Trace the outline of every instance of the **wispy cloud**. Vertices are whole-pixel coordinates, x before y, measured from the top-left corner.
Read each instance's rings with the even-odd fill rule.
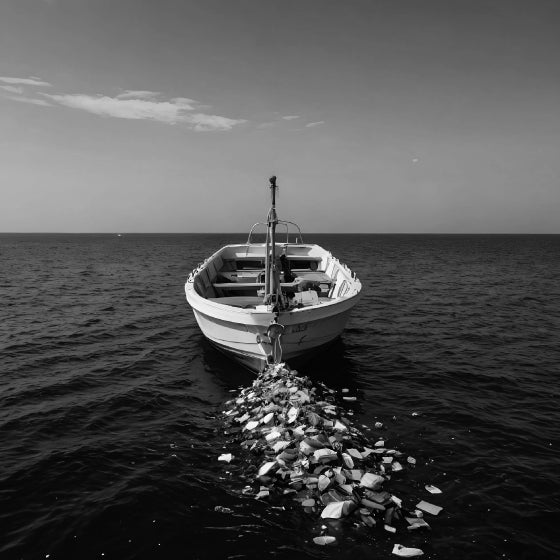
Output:
[[[63,106],[86,111],[99,116],[127,119],[139,119],[152,120],[172,125],[181,123],[189,125],[194,131],[212,131],[229,130],[235,126],[247,122],[243,119],[232,119],[224,116],[193,112],[197,107],[197,103],[193,99],[179,97],[165,101],[142,99],[111,97],[105,95],[71,94],[43,94],[42,95]]]
[[[196,131],[227,131],[240,124],[246,123],[246,119],[235,119],[206,112],[209,106],[203,105],[192,99],[184,97],[177,97],[166,100],[159,99],[161,93],[148,90],[126,90],[113,97],[107,95],[75,94],[52,94],[41,92],[43,99],[26,96],[26,87],[30,86],[39,87],[51,86],[51,84],[35,76],[27,78],[0,77],[0,89],[14,95],[4,96],[10,100],[42,106],[59,105],[74,109],[85,111],[103,117],[110,117],[123,119],[150,120],[172,125],[183,124]]]
[[[127,90],[122,93],[116,96],[117,99],[150,99],[159,95],[159,92],[155,92],[146,90]]]
[[[17,86],[7,85],[2,85],[0,88],[1,89],[5,91],[7,91],[11,93],[22,94],[23,92],[23,88]]]
[[[53,106],[45,100],[32,98],[23,97],[8,96],[7,98],[11,100],[40,106]]]
[[[287,116],[282,116],[282,119],[287,120],[292,120],[300,118],[300,116],[298,115],[285,115]]]
[[[0,82],[10,84],[23,85],[27,85],[41,87],[51,87],[51,84],[36,77],[27,78],[5,77],[0,77]]]
[[[305,125],[306,128],[309,128],[319,126],[325,124],[325,121],[319,121],[315,122],[312,122]]]

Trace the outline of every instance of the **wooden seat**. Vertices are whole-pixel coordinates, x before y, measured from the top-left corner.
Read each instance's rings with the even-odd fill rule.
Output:
[[[238,291],[250,289],[254,289],[255,290],[260,288],[264,288],[265,284],[263,283],[259,283],[251,282],[247,283],[243,282],[233,282],[229,283],[214,283],[213,285],[215,289],[219,289],[231,291]]]
[[[226,305],[242,308],[252,308],[263,303],[263,298],[255,296],[229,296],[231,297],[211,298],[207,300]]]

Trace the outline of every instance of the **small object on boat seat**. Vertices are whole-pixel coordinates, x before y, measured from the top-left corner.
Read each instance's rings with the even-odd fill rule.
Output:
[[[319,303],[319,298],[317,292],[313,290],[308,290],[310,291],[305,291],[294,293],[294,296],[292,300],[294,304],[300,304],[304,306],[309,305],[315,305]]]

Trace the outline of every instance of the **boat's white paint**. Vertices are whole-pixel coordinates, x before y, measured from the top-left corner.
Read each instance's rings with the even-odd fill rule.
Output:
[[[288,361],[302,356],[336,339],[343,331],[352,309],[360,297],[361,283],[350,270],[327,251],[318,245],[277,244],[278,252],[287,252],[288,258],[317,259],[319,271],[338,271],[333,295],[342,290],[341,296],[330,299],[322,298],[314,305],[274,313],[270,307],[244,309],[220,302],[220,298],[209,299],[196,292],[204,289],[211,290],[217,269],[226,260],[265,258],[265,244],[231,245],[223,247],[193,271],[185,285],[186,298],[193,310],[199,326],[205,337],[221,349],[253,369],[263,366],[271,350],[270,340],[266,336],[267,329],[275,321],[286,327],[280,341],[282,349],[282,359]],[[225,301],[236,300],[227,297]]]

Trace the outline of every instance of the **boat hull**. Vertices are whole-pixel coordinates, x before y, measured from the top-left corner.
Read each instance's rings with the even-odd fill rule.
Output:
[[[259,372],[264,370],[267,364],[266,360],[259,356],[258,357],[235,351],[228,347],[216,343],[210,340],[208,340],[213,347],[218,351],[247,369],[253,372]],[[337,337],[331,341],[287,360],[293,369],[300,368],[309,363],[315,357],[332,347],[339,338]]]
[[[204,303],[197,306],[191,302],[197,322],[204,336],[218,349],[253,371],[259,371],[264,368],[268,357],[272,352],[272,347],[266,335],[268,327],[275,321],[284,326],[284,331],[280,339],[282,354],[281,359],[293,366],[297,363],[301,364],[314,353],[327,346],[339,337],[347,322],[351,311],[357,301],[355,297],[333,303],[308,309],[280,312],[277,318],[275,313],[258,312],[228,313],[217,314],[216,309],[204,309]]]
[[[361,283],[349,268],[320,246],[312,244],[275,244],[277,254],[285,255],[285,265],[300,281],[280,282],[278,288],[291,299],[289,306],[264,304],[267,283],[260,280],[269,250],[268,244],[253,244],[245,243],[224,246],[198,266],[189,276],[185,285],[186,298],[193,311],[200,329],[209,342],[253,371],[261,371],[270,359],[286,361],[293,367],[327,346],[339,337],[345,327],[352,309],[360,299]],[[280,330],[280,339],[272,339],[268,336],[271,324],[280,324],[283,328],[273,330],[273,334]],[[286,270],[281,273],[286,279]]]

